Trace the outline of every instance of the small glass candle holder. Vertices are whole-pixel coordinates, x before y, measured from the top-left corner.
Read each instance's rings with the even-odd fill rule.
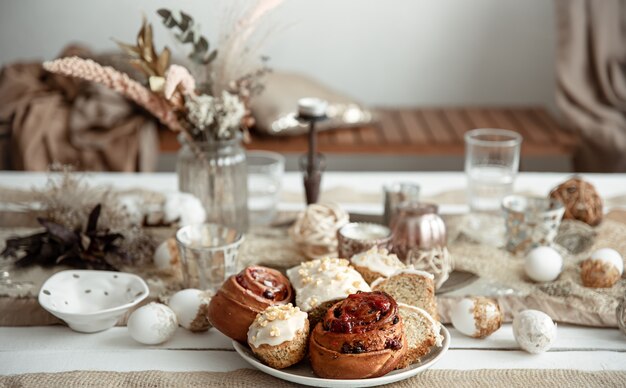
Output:
[[[536,197],[520,195],[509,195],[502,200],[502,208],[504,212],[506,232],[506,249],[510,252],[515,254],[528,252],[529,250],[538,246],[550,246],[557,235],[560,224],[565,210],[563,204],[558,200],[541,197]]]
[[[405,202],[416,202],[419,200],[420,190],[420,186],[416,184],[405,182],[397,182],[385,185],[383,188],[384,196],[384,204],[383,225],[389,225],[393,217],[395,210],[400,203]]]
[[[383,225],[371,223],[352,222],[345,225],[337,231],[338,247],[338,256],[341,258],[349,259],[354,255],[368,250],[374,247],[390,249],[391,245],[392,234],[390,229]]]
[[[222,225],[209,223],[185,226],[177,231],[176,238],[179,252],[181,257],[184,287],[216,291],[228,277],[237,273],[238,269],[238,250],[244,239],[243,234],[234,229]]]

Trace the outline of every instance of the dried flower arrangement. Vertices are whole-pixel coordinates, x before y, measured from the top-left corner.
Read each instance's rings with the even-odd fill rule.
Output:
[[[44,266],[63,264],[79,268],[114,270],[120,270],[125,266],[141,266],[152,260],[157,241],[144,230],[142,226],[134,223],[127,210],[119,200],[117,194],[109,190],[89,186],[66,167],[53,166],[53,170],[61,170],[60,180],[50,176],[46,188],[34,192],[35,200],[39,203],[43,216],[37,220],[45,230],[28,236],[9,238],[0,256],[14,259],[16,267],[22,267],[37,264]]]
[[[248,8],[224,30],[219,49],[211,50],[208,39],[200,34],[198,26],[190,15],[183,12],[175,13],[167,9],[159,9],[157,13],[163,24],[180,44],[191,48],[187,58],[189,62],[188,67],[171,63],[171,52],[166,46],[160,53],[155,49],[152,26],[144,19],[135,44],[117,42],[119,47],[130,57],[130,63],[146,77],[143,83],[132,79],[126,74],[90,60],[76,57],[62,58],[42,64],[47,71],[102,84],[120,93],[150,113],[163,125],[173,131],[182,133],[185,139],[190,143],[232,139],[242,133],[245,141],[248,137],[248,129],[255,123],[247,106],[250,97],[263,90],[262,78],[269,70],[264,57],[250,58],[256,52],[249,47],[254,31],[263,17],[281,4],[283,0],[257,0],[252,7]]]

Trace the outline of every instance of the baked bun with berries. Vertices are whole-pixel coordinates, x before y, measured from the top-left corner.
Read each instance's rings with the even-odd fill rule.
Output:
[[[291,285],[288,279],[278,271],[270,268],[259,266],[250,266],[227,279],[211,300],[208,310],[208,317],[211,324],[222,333],[235,340],[246,343],[248,330],[258,314],[270,306],[277,305],[284,305],[293,301],[293,293]]]
[[[357,379],[379,377],[395,369],[404,358],[407,348],[402,319],[399,313],[396,301],[385,292],[358,292],[331,306],[327,311],[323,320],[316,325],[311,334],[309,345],[309,354],[312,368],[316,375],[324,378],[341,379]]]

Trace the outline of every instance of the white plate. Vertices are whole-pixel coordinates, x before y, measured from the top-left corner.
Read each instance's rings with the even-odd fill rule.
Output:
[[[148,296],[149,290],[145,282],[137,275],[122,272],[87,270],[65,270],[52,275],[43,285],[39,292],[38,301],[42,307],[57,317],[63,320],[75,331],[90,333],[105,330],[114,326],[121,316]]]
[[[233,346],[243,359],[256,368],[272,376],[288,381],[309,386],[324,387],[369,387],[392,383],[412,377],[434,365],[448,350],[450,343],[450,335],[447,329],[442,326],[441,333],[444,338],[442,347],[433,347],[429,354],[422,357],[420,362],[411,365],[403,369],[393,371],[383,376],[375,378],[365,379],[342,380],[338,379],[326,379],[315,376],[308,362],[303,362],[288,368],[280,370],[269,367],[258,360],[247,346],[243,345],[236,341],[233,341]]]

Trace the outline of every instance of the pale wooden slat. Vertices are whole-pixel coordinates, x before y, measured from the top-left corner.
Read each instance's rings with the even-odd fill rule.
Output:
[[[204,351],[145,349],[141,350],[113,351],[84,350],[76,351],[18,351],[0,354],[0,374],[16,374],[46,372],[57,372],[77,370],[110,370],[123,372],[147,370],[227,372],[243,368],[252,368],[235,351]],[[437,369],[467,370],[484,369],[572,369],[588,371],[601,370],[622,370],[626,364],[626,352],[602,351],[555,351],[533,356],[523,351],[458,349],[451,349],[432,368]]]
[[[336,140],[337,144],[343,145],[348,147],[352,147],[356,146],[359,142],[353,132],[351,128],[340,128],[333,131],[336,133]]]
[[[442,114],[448,122],[453,129],[456,134],[458,141],[463,142],[465,132],[474,128],[472,124],[469,120],[464,110],[460,109],[442,109]]]
[[[510,109],[506,111],[518,125],[523,128],[528,132],[534,135],[538,142],[548,142],[552,140],[556,140],[551,132],[538,124],[538,122],[528,115],[527,110],[523,109]]]
[[[379,123],[381,132],[385,139],[387,144],[402,143],[406,141],[403,129],[398,122],[394,119],[392,111],[382,109],[377,111],[377,114],[379,118]]]
[[[115,327],[105,331],[88,335],[75,332],[64,326],[19,327],[0,327],[0,352],[52,350],[70,350],[74,351],[87,350],[153,350],[157,349],[168,350],[232,350],[231,340],[213,328],[205,333],[192,333],[179,327],[173,337],[164,344],[149,346],[139,344],[130,337],[126,327]],[[603,350],[626,351],[626,343],[621,332],[613,328],[593,328],[559,324],[556,343],[552,346],[552,351],[579,350]],[[513,336],[512,325],[507,323],[486,339],[476,339],[465,336],[449,325],[448,327],[452,337],[451,349],[518,349]]]
[[[476,108],[467,108],[469,109],[464,109],[464,111],[469,120],[472,125],[473,129],[484,128],[493,128],[497,127],[497,125],[490,115],[486,114],[484,109]]]
[[[427,127],[432,135],[438,143],[450,143],[457,139],[453,135],[451,128],[449,130],[447,123],[443,121],[440,115],[438,110],[425,108],[415,111],[422,116],[425,122]]]
[[[523,138],[526,143],[534,143],[541,142],[541,136],[534,132],[529,132],[523,127],[517,124],[511,117],[501,110],[489,110],[488,113],[492,118],[496,124],[498,128],[500,128],[514,131],[520,134]]]
[[[408,137],[411,144],[428,144],[432,143],[431,138],[428,133],[424,123],[420,122],[419,117],[415,113],[416,110],[412,109],[401,109],[397,111],[398,118],[402,123],[406,131]]]
[[[378,145],[382,144],[385,140],[383,134],[382,136],[381,129],[377,126],[372,124],[358,129],[358,131],[361,138],[361,144],[366,145]]]
[[[536,118],[540,124],[539,125],[545,126],[545,128],[551,131],[556,138],[559,143],[560,144],[568,147],[574,145],[576,141],[576,137],[573,133],[569,132],[565,129],[560,127],[559,125],[545,110],[540,108],[529,110],[529,114]]]

